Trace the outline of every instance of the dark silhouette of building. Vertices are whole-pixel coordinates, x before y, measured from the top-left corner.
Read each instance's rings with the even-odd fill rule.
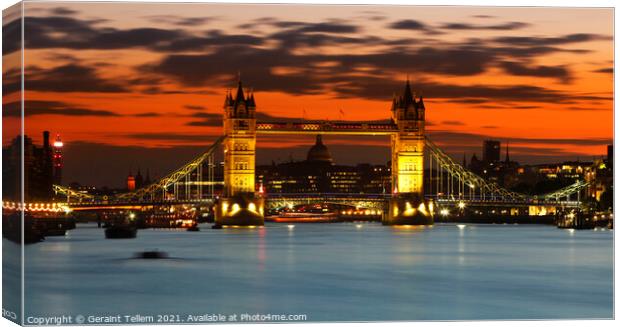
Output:
[[[56,139],[53,144],[53,155],[52,159],[53,163],[53,183],[58,185],[62,185],[62,176],[63,160],[62,151],[64,144],[61,139],[59,134],[57,134]],[[44,147],[46,144],[49,148],[49,131],[47,135],[47,140],[44,141]]]
[[[130,171],[126,179],[127,190],[130,191],[134,191],[136,188],[136,181],[131,171]]]
[[[142,188],[144,185],[144,179],[141,173],[140,169],[139,168],[135,177],[135,188],[138,189]]]
[[[3,195],[4,199],[10,199],[14,201],[20,201],[22,180],[22,141],[23,143],[23,169],[24,201],[28,202],[33,201],[43,201],[51,199],[53,195],[53,182],[52,151],[49,142],[49,132],[45,131],[43,134],[43,142],[42,146],[36,146],[30,137],[26,136],[18,136],[7,146],[3,148]]]
[[[306,161],[292,161],[284,163],[261,166],[257,167],[257,179],[256,183],[268,193],[384,193],[390,191],[391,170],[386,166],[363,164],[355,166],[335,165],[328,149],[323,142],[321,135],[317,135],[315,144],[309,149]]]
[[[482,161],[485,163],[491,163],[500,161],[500,142],[495,140],[485,140],[483,143],[483,152]]]

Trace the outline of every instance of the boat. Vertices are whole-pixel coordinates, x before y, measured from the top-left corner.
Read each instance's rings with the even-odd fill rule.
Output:
[[[164,259],[168,258],[168,254],[166,252],[154,250],[152,251],[145,251],[137,253],[136,252],[135,258],[144,259]]]
[[[196,231],[200,231],[200,227],[199,229],[198,225],[194,225],[189,227],[185,230],[189,231],[193,231],[192,232]]]
[[[563,229],[583,230],[586,229],[594,229],[595,225],[594,221],[591,214],[587,214],[580,211],[576,212],[572,212],[561,214],[557,223],[557,227]]]
[[[268,221],[280,223],[291,223],[295,222],[302,223],[314,223],[335,222],[339,220],[337,213],[330,212],[328,213],[297,212],[296,212],[285,212],[277,216],[273,216],[265,217],[265,220]]]
[[[189,210],[170,210],[170,208],[158,208],[145,213],[145,226],[149,228],[189,228],[194,226],[198,223],[195,211]]]
[[[137,227],[129,225],[113,225],[105,229],[105,234],[106,238],[111,239],[119,239],[136,238],[137,234]]]
[[[46,229],[44,232],[44,236],[66,236],[67,230],[65,229]]]

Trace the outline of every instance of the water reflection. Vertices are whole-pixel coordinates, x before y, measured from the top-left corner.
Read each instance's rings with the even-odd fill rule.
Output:
[[[270,224],[263,228],[210,230],[207,225],[193,233],[171,230],[142,230],[136,240],[120,242],[105,240],[100,229],[78,226],[70,238],[59,238],[26,247],[26,305],[33,315],[80,314],[107,312],[134,314],[157,313],[162,307],[179,314],[197,314],[206,308],[214,312],[306,313],[311,321],[498,319],[608,318],[613,314],[612,252],[613,236],[612,231],[567,231],[548,226],[508,225],[457,227],[453,225],[437,225],[433,227],[390,227],[370,223],[360,224],[302,224],[288,225]],[[156,248],[167,253],[171,259],[156,260],[130,259],[133,253]]]

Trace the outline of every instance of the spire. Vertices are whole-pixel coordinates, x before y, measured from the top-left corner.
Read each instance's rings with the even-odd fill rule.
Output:
[[[415,102],[413,98],[413,94],[411,89],[409,79],[407,75],[407,79],[404,93],[403,94],[403,99],[406,105],[408,105]]]
[[[237,93],[236,95],[235,102],[244,101],[245,99],[241,80],[238,81],[238,86]]]
[[[463,162],[462,166],[465,167],[467,167],[467,165],[466,152],[464,152],[463,155]]]
[[[506,145],[506,153],[505,162],[508,163],[510,162],[509,151],[509,143],[507,140]]]
[[[316,137],[316,143],[317,145],[321,145],[323,144],[322,141],[322,137],[319,133]]]

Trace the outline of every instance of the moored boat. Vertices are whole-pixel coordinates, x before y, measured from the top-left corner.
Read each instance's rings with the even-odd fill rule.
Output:
[[[117,239],[136,238],[137,234],[137,227],[130,225],[113,225],[105,229],[105,234],[106,238],[111,239]]]

